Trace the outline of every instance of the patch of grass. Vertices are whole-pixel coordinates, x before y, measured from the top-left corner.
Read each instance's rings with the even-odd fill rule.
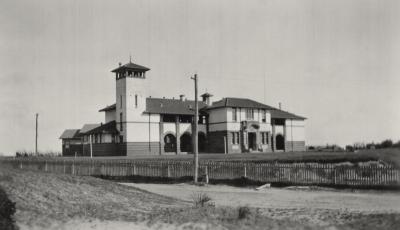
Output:
[[[197,207],[204,207],[207,203],[211,201],[213,199],[207,194],[202,192],[200,193],[193,193],[191,196],[193,203],[194,206]]]
[[[242,206],[238,208],[238,219],[243,219],[248,218],[251,214],[250,208],[246,206]]]

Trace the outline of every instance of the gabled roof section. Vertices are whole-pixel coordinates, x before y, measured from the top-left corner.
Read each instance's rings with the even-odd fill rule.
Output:
[[[303,120],[307,118],[300,116],[281,110],[278,109],[268,105],[263,104],[253,100],[244,98],[235,98],[230,97],[226,98],[223,98],[222,100],[214,102],[212,105],[204,109],[209,110],[219,108],[228,107],[249,108],[260,109],[264,109],[270,111],[271,115],[271,118],[292,119]]]
[[[80,134],[85,134],[90,131],[102,125],[100,124],[85,124],[80,130],[79,134],[82,135]]]
[[[282,110],[276,109],[274,110],[270,110],[271,116],[271,118],[289,119],[301,120],[305,120],[307,118],[293,114]]]
[[[119,72],[127,70],[140,71],[145,72],[151,69],[148,68],[143,66],[130,62],[124,65],[120,66],[117,68],[111,71],[112,72]]]
[[[158,98],[146,98],[146,109],[145,113],[162,114],[171,114],[190,115],[194,115],[195,101],[189,100],[172,99]],[[199,110],[206,107],[207,105],[203,102],[199,101],[198,103],[199,107]]]
[[[207,108],[208,109],[212,109],[224,107],[231,107],[250,108],[265,109],[267,110],[274,109],[273,107],[266,105],[250,99],[244,98],[238,98],[226,97],[228,98],[223,98],[222,100],[214,102],[212,105]]]
[[[112,104],[112,105],[107,106],[104,108],[98,111],[101,112],[105,112],[109,111],[116,110],[116,104]]]
[[[78,135],[80,130],[78,129],[68,129],[64,130],[64,131],[60,137],[60,139],[70,139],[79,138]]]
[[[86,132],[85,134],[92,134],[105,133],[114,134],[118,134],[119,132],[116,127],[116,121],[112,121],[105,124],[102,124],[99,126]]]

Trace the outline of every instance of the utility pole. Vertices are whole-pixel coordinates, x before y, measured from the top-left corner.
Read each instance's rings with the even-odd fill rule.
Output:
[[[92,134],[89,135],[90,147],[90,157],[93,158],[93,154],[92,139]]]
[[[38,153],[38,147],[37,149],[38,143],[38,115],[40,114],[36,113],[36,125],[35,140],[35,154],[37,157]]]
[[[194,183],[198,183],[198,169],[199,165],[198,158],[198,116],[199,118],[198,111],[198,78],[196,73],[194,76],[190,78],[194,80],[195,88],[195,113],[193,121],[194,126],[193,131],[192,139],[193,144],[194,164]]]

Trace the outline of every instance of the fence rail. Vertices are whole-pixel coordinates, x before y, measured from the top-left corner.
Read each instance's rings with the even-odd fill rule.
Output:
[[[363,166],[351,165],[342,165],[327,163],[275,163],[253,162],[221,161],[216,162],[208,161],[200,162],[200,175],[207,174],[209,179],[222,180],[243,178],[244,177],[250,180],[268,183],[281,183],[297,185],[312,185],[345,186],[367,186],[400,187],[400,170],[390,165],[367,165]],[[179,178],[187,176],[193,176],[192,161],[143,160],[101,160],[79,159],[75,160],[69,159],[15,159],[10,159],[2,160],[3,163],[9,164],[16,168],[77,175],[106,176],[136,176],[170,178]]]

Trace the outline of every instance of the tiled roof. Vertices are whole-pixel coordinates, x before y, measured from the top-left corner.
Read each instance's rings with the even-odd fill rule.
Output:
[[[146,98],[146,109],[145,113],[166,114],[173,114],[190,115],[194,115],[194,112],[195,102],[191,100],[184,100],[176,99]],[[199,107],[199,110],[207,106],[204,102],[199,101],[198,103]]]
[[[147,71],[151,69],[148,68],[143,66],[130,62],[124,65],[120,66],[117,68],[111,71],[112,72],[118,72],[124,70],[128,70],[128,69],[132,70]]]
[[[91,130],[86,132],[85,134],[91,134],[104,133],[108,133],[115,134],[119,133],[116,127],[116,121],[112,121],[101,125],[96,128],[92,129]]]
[[[223,99],[219,101],[213,102],[213,104],[206,109],[213,109],[223,107],[236,107],[245,108],[249,108],[268,109],[266,110],[274,109],[273,107],[266,105],[250,99],[244,98],[233,98],[229,97],[227,98],[223,98]]]
[[[100,126],[102,124],[85,124],[80,130],[79,134],[85,134],[85,133],[94,129]]]
[[[116,104],[111,104],[113,105],[110,105],[100,110],[99,111],[99,112],[103,112],[115,110],[116,108]]]
[[[64,130],[64,131],[60,137],[60,139],[70,139],[77,138],[77,134],[79,133],[79,129],[68,129]]]

